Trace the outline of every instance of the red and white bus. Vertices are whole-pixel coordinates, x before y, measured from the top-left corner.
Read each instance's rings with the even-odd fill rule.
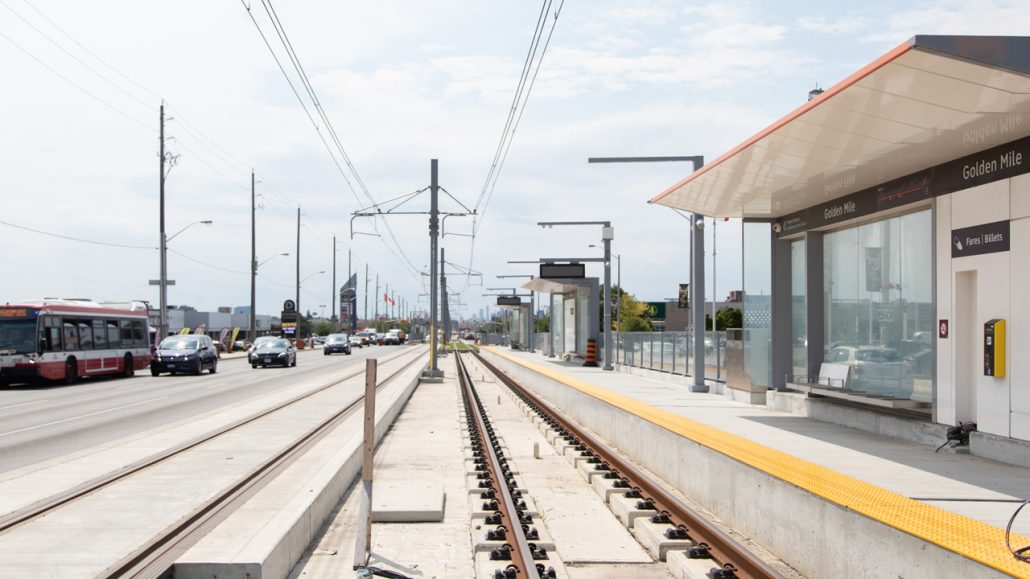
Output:
[[[107,374],[131,375],[149,366],[150,354],[148,324],[148,305],[144,302],[95,302],[84,300],[44,299],[11,304],[0,304],[0,384],[47,381],[61,381],[71,384],[84,377]]]

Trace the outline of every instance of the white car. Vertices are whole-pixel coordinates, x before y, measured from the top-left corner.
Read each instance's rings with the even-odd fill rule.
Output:
[[[361,336],[357,335],[352,335],[349,337],[349,341],[352,347],[363,348],[363,340]]]

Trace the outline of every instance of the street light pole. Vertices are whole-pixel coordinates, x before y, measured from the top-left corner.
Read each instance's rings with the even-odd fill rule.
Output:
[[[704,249],[703,220],[699,226],[695,222],[698,217],[696,213],[690,216],[692,237],[692,248],[691,255],[693,262],[691,269],[690,296],[692,317],[694,328],[694,347],[693,351],[695,362],[691,392],[709,392],[705,381],[704,344],[705,319],[704,314]],[[631,157],[606,157],[588,158],[588,163],[626,163],[649,162],[669,162],[688,161],[692,163],[695,172],[703,167],[705,158],[701,155],[689,156]],[[700,289],[700,303],[698,301]],[[701,339],[697,339],[700,333]]]

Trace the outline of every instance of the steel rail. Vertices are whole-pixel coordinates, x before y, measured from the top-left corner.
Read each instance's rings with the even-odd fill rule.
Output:
[[[496,491],[500,493],[500,500],[497,505],[503,520],[507,522],[507,534],[505,538],[510,548],[512,565],[508,568],[515,571],[516,578],[540,579],[535,561],[513,499],[511,491],[502,475],[501,463],[490,440],[489,429],[481,403],[461,354],[455,352],[455,359],[458,370],[458,377],[466,410],[471,416],[481,444],[482,451],[485,456],[487,468]]]
[[[349,374],[339,379],[296,396],[271,407],[202,434],[191,439],[128,464],[118,469],[79,484],[66,490],[11,512],[0,517],[0,534],[5,533],[27,521],[32,520],[80,497],[94,492],[104,487],[180,454],[185,451],[239,428],[305,399],[363,374],[364,369]],[[390,362],[406,354],[400,353],[384,361]]]
[[[779,579],[783,577],[777,570],[748,550],[731,536],[674,496],[634,466],[610,449],[608,445],[571,421],[563,418],[556,409],[529,391],[477,353],[476,358],[519,396],[537,411],[550,417],[558,427],[559,433],[563,430],[588,448],[633,488],[639,491],[643,498],[653,503],[657,513],[666,513],[673,526],[683,530],[689,538],[697,544],[705,544],[712,559],[724,567],[730,566],[736,577],[757,579],[774,578]]]
[[[235,483],[197,508],[187,516],[111,566],[99,576],[106,578],[156,578],[164,576],[177,558],[251,497],[326,436],[357,409],[364,398],[363,394],[340,410],[307,431],[288,446],[254,468]],[[378,382],[377,391],[388,384],[420,357],[422,353],[418,353],[398,369]],[[402,357],[404,352],[387,360],[391,362]],[[363,370],[348,377],[348,379],[364,374]],[[340,380],[332,385],[342,384]]]

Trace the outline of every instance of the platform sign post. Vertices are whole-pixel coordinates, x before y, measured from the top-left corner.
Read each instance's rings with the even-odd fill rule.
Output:
[[[375,439],[375,393],[377,378],[377,359],[367,359],[366,364],[366,380],[364,414],[364,431],[362,455],[362,492],[358,518],[358,524],[363,526],[357,537],[353,569],[360,569],[366,567],[370,557],[372,514],[372,489]]]

